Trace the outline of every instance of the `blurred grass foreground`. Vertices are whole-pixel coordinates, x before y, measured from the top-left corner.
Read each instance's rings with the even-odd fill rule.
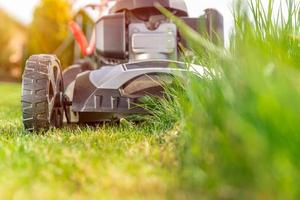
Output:
[[[212,69],[211,78],[207,79],[192,78],[187,84],[179,85],[180,90],[171,90],[171,99],[167,104],[163,102],[155,109],[159,110],[156,121],[164,127],[166,122],[179,124],[181,128],[178,141],[178,159],[180,164],[181,186],[189,191],[188,196],[208,199],[300,199],[300,125],[299,121],[300,105],[300,41],[299,37],[300,19],[299,1],[289,0],[281,1],[275,6],[278,1],[268,0],[268,7],[264,6],[265,1],[261,0],[238,1],[234,10],[235,29],[231,37],[230,49],[222,49],[212,46],[178,20],[174,19],[183,29],[191,44],[194,48],[196,57],[199,63],[208,66]],[[209,50],[203,54],[202,46]]]
[[[127,124],[114,127],[102,127],[96,130],[88,128],[53,130],[45,135],[26,135],[23,131],[19,117],[20,113],[13,112],[18,106],[19,85],[1,85],[0,90],[2,94],[12,90],[12,94],[0,99],[0,159],[0,198],[25,197],[38,199],[46,195],[50,198],[95,198],[101,196],[105,199],[258,199],[266,200],[280,199],[300,199],[300,125],[299,121],[300,105],[300,9],[298,1],[290,0],[280,1],[280,6],[275,6],[275,0],[268,0],[268,6],[264,6],[265,0],[249,0],[236,2],[234,10],[235,28],[230,39],[230,47],[225,49],[214,46],[175,18],[173,20],[181,27],[181,31],[187,36],[194,51],[193,61],[212,69],[211,78],[203,79],[192,77],[184,83],[179,83],[172,88],[168,88],[167,99],[156,102],[150,106],[153,114],[146,123],[136,127]],[[64,16],[36,17],[43,14],[38,8],[29,32],[37,35],[35,24],[39,24],[41,19],[66,21],[69,15]],[[54,23],[59,31],[51,43],[59,42],[67,34],[61,24]],[[54,46],[45,46],[45,50],[55,50]],[[43,0],[41,5],[47,5],[51,0]],[[41,45],[31,44],[32,49]]]

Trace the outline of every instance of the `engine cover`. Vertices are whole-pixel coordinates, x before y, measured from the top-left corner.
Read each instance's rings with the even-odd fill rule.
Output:
[[[142,60],[157,59],[166,59],[177,60],[177,29],[175,24],[171,23],[163,23],[155,30],[150,30],[147,28],[145,23],[133,23],[129,25],[129,35],[130,39],[129,46],[129,60],[132,61]]]
[[[187,11],[187,7],[185,1],[183,0],[118,0],[113,8],[112,7],[111,13],[124,12],[122,11],[127,10],[131,11],[134,10],[143,12],[146,9],[155,9],[156,11],[155,4],[156,3],[158,3],[163,6],[172,11],[176,11],[177,16],[186,16],[188,15]]]

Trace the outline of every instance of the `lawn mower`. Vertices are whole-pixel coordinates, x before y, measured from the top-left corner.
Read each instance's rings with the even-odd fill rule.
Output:
[[[23,123],[26,130],[36,132],[43,130],[47,130],[52,127],[61,128],[65,122],[70,123],[97,123],[116,120],[134,114],[144,114],[148,112],[141,105],[143,97],[148,96],[162,97],[164,93],[164,84],[171,84],[176,77],[184,78],[189,73],[198,73],[202,76],[206,70],[203,66],[188,65],[180,60],[181,53],[190,49],[188,43],[174,23],[163,15],[156,7],[157,3],[167,9],[191,27],[215,43],[223,45],[223,17],[219,12],[213,9],[206,9],[204,15],[198,18],[192,18],[188,16],[187,8],[184,0],[117,0],[113,7],[109,8],[108,14],[101,16],[96,24],[89,44],[80,28],[75,22],[71,22],[70,26],[75,38],[79,45],[83,55],[90,58],[88,62],[79,62],[62,72],[59,59],[54,55],[33,55],[27,60],[23,76],[22,87],[22,99]],[[103,14],[103,9],[111,1],[104,1],[100,4],[91,6],[98,7]]]

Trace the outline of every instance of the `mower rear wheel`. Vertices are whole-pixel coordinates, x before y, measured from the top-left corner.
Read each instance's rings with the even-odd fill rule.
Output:
[[[24,126],[27,131],[34,132],[38,132],[43,130],[47,131],[50,127],[61,128],[63,124],[64,113],[63,98],[63,83],[60,63],[56,56],[50,55],[34,55],[27,60],[23,76],[22,85],[22,100],[23,122]]]

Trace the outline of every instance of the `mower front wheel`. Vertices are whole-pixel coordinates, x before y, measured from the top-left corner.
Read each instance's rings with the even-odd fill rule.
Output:
[[[50,55],[34,55],[27,60],[23,76],[22,85],[22,103],[23,121],[24,127],[27,131],[34,132],[47,131],[50,127],[59,128],[63,126],[64,111],[63,98],[63,83],[60,63],[56,56]]]

